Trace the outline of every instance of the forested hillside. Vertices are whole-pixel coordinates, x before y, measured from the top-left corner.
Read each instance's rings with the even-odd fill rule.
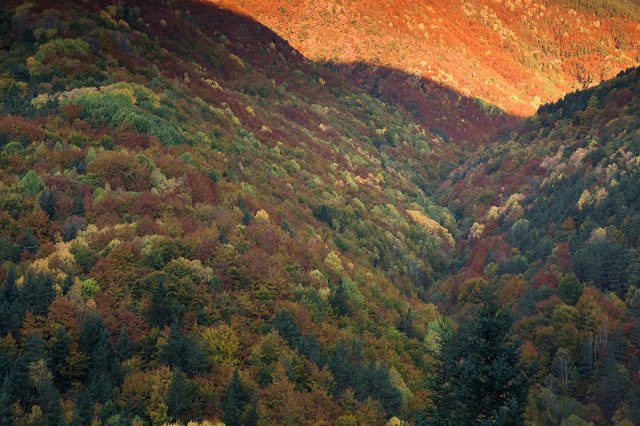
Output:
[[[600,424],[630,420],[635,424],[640,423],[639,318],[640,255],[639,251],[640,217],[640,69],[633,68],[595,88],[570,94],[558,102],[541,107],[536,115],[524,121],[501,141],[484,149],[478,156],[453,172],[445,191],[449,205],[460,220],[459,225],[468,235],[463,249],[464,268],[435,291],[432,297],[452,306],[462,306],[466,294],[486,282],[500,286],[503,300],[521,316],[514,328],[523,339],[526,354],[540,363],[541,387],[531,394],[532,420],[541,423],[558,421],[569,412]]]
[[[572,88],[588,86],[637,61],[639,28],[631,1],[538,3],[527,1],[447,3],[433,1],[432,11],[397,1],[388,31],[369,38],[379,21],[362,14],[351,23],[355,42],[335,56],[317,56],[341,40],[329,36],[318,53],[296,38],[281,39],[282,24],[297,32],[305,24],[290,5],[259,4],[182,0],[150,1],[8,1],[0,3],[0,425],[161,425],[165,424],[288,425],[521,425],[640,424],[640,257],[637,250],[640,236],[640,71],[633,68],[598,86],[570,94],[522,121],[516,117]],[[407,31],[419,31],[433,48],[420,67],[440,66],[430,74],[394,61],[409,51],[384,44],[407,40]],[[315,40],[317,25],[330,26],[333,13],[351,18],[351,11],[333,8],[306,30]],[[286,16],[272,30],[251,18],[268,12]],[[444,77],[445,65],[467,69],[476,63],[479,75]],[[377,40],[393,55],[378,61],[364,47]],[[457,17],[479,32],[458,31]],[[539,92],[539,100],[511,97]],[[411,43],[412,53],[426,45]]]
[[[394,415],[408,418],[425,403],[424,371],[427,354],[421,343],[437,313],[434,306],[415,297],[449,270],[457,227],[450,213],[433,202],[429,194],[448,164],[447,142],[414,123],[407,114],[354,87],[337,74],[308,61],[271,31],[247,18],[198,2],[44,2],[4,4],[0,15],[0,171],[0,385],[1,424],[160,424],[171,421],[224,420],[229,424],[383,423]]]
[[[311,0],[297,1],[281,0],[226,0],[215,2],[233,9],[243,8],[251,15],[280,34],[307,57],[319,61],[344,64],[346,74],[357,81],[364,81],[372,91],[389,102],[397,102],[411,108],[418,119],[437,127],[460,127],[468,131],[485,129],[481,119],[476,121],[473,108],[463,99],[458,101],[427,82],[436,82],[466,96],[483,100],[485,106],[519,116],[533,114],[541,104],[559,99],[567,92],[595,85],[640,61],[640,3],[636,0],[433,0],[419,2],[408,0],[369,1]],[[415,78],[407,80],[395,77],[372,76],[356,64],[362,63],[399,70]],[[417,84],[420,79],[427,80],[426,84]]]

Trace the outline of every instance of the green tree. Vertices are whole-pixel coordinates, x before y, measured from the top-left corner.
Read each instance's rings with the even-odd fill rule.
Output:
[[[38,173],[30,169],[23,177],[20,182],[23,189],[27,194],[31,196],[35,196],[39,193],[44,189],[44,184]]]
[[[19,262],[20,254],[19,246],[13,243],[10,239],[5,236],[0,237],[0,264],[6,261],[10,261],[15,263]]]
[[[340,316],[349,316],[352,312],[351,306],[349,301],[349,297],[343,281],[342,281],[336,285],[335,292],[333,296],[330,300],[331,305],[335,313]]]
[[[25,253],[25,251],[33,255],[37,252],[38,248],[38,241],[30,230],[27,230],[20,241],[20,251]]]
[[[85,213],[84,204],[82,193],[78,190],[75,195],[72,207],[72,214],[78,216],[84,216]]]
[[[179,370],[176,370],[173,375],[167,394],[167,408],[169,416],[176,421],[187,421],[190,419],[188,415],[191,410],[192,412],[195,403],[197,390],[196,385],[183,373]]]
[[[414,317],[412,312],[410,308],[409,310],[401,314],[397,324],[397,329],[402,332],[406,334],[407,337],[412,338],[418,337],[417,336],[413,325]]]
[[[26,309],[37,315],[46,315],[49,307],[55,296],[55,288],[54,290],[52,279],[46,275],[42,274],[34,275],[36,274],[30,272],[25,275],[24,285],[22,286],[23,299],[26,305]]]
[[[172,324],[167,338],[167,342],[161,349],[158,358],[159,361],[168,365],[174,368],[179,369],[190,375],[196,374],[206,367],[207,363],[203,349],[197,343],[193,337],[183,335],[180,330],[180,325],[177,321]]]
[[[257,411],[257,401],[255,393],[245,388],[241,382],[237,369],[235,368],[231,379],[224,393],[223,400],[223,421],[228,426],[255,426],[258,420]]]
[[[56,196],[54,191],[50,189],[46,188],[40,193],[38,198],[38,202],[43,211],[44,211],[51,220],[55,218],[56,200]]]
[[[63,325],[56,328],[56,329],[52,338],[49,343],[50,364],[49,365],[52,371],[56,383],[58,383],[61,388],[65,387],[70,383],[66,383],[66,378],[60,373],[65,369],[67,362],[67,357],[69,356],[71,344],[71,337]]]
[[[115,352],[118,360],[123,361],[131,356],[131,344],[129,338],[128,329],[126,325],[123,325],[115,345]]]
[[[244,394],[237,369],[234,369],[231,380],[228,385],[224,394],[224,403],[223,407],[224,409],[223,420],[226,426],[241,426],[240,419],[243,409],[243,404]]]
[[[579,281],[575,275],[576,274],[570,273],[572,274],[565,275],[560,281],[558,285],[557,294],[565,303],[572,306],[576,304],[582,294],[583,290],[583,285]]]
[[[441,350],[435,356],[437,362],[436,371],[430,382],[434,406],[427,424],[447,426],[462,425],[522,425],[525,406],[527,398],[527,379],[526,370],[520,359],[519,344],[511,339],[510,332],[512,321],[508,313],[498,308],[494,296],[485,295],[477,312],[472,318],[462,322],[458,330],[442,335]]]
[[[20,328],[24,315],[25,311],[23,299],[17,286],[16,281],[18,277],[18,273],[15,267],[9,267],[6,272],[4,284],[0,288],[0,335],[4,335],[9,331],[15,332]]]

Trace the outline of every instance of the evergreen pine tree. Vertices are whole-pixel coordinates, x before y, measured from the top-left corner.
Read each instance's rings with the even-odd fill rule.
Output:
[[[37,315],[46,315],[49,307],[55,296],[55,290],[53,287],[53,283],[51,278],[44,274],[34,275],[36,274],[30,272],[25,275],[25,280],[22,289],[23,300],[25,301],[26,309]]]
[[[224,407],[223,420],[226,426],[241,426],[240,420],[243,409],[243,391],[238,372],[234,369],[231,380],[226,389],[224,395],[224,402],[223,409]]]
[[[56,199],[55,192],[49,189],[50,188],[45,188],[40,194],[38,198],[38,202],[43,211],[44,211],[51,220],[55,218]]]
[[[94,405],[93,399],[90,391],[87,388],[80,396],[76,403],[76,408],[74,411],[74,416],[72,424],[75,426],[78,426],[90,424],[93,417]]]
[[[167,411],[170,417],[176,421],[185,421],[189,420],[188,413],[193,410],[196,397],[196,387],[186,375],[179,370],[175,370],[167,394]]]
[[[329,362],[329,368],[334,378],[333,387],[333,392],[334,396],[339,396],[343,391],[349,387],[352,370],[349,361],[348,345],[343,339],[337,343]]]
[[[49,347],[50,361],[49,365],[54,377],[55,381],[62,390],[70,383],[66,383],[64,376],[61,373],[65,368],[68,356],[70,352],[71,338],[64,327],[60,326],[55,330],[53,338],[51,339]]]
[[[62,406],[59,392],[55,387],[52,381],[48,380],[42,387],[39,392],[39,401],[44,413],[44,422],[45,426],[62,426],[65,424]]]
[[[458,330],[444,335],[442,339],[440,352],[436,354],[437,366],[436,372],[430,383],[434,408],[430,415],[429,424],[446,426],[463,425],[523,425],[523,414],[527,398],[527,381],[525,368],[521,362],[519,344],[510,339],[510,329],[512,322],[509,315],[497,307],[494,296],[485,296],[482,304],[473,318],[463,322]]]
[[[122,327],[115,346],[115,352],[118,360],[123,361],[131,356],[131,346],[128,333],[128,329],[126,325],[123,325]]]
[[[27,230],[24,234],[20,241],[20,251],[29,253],[29,254],[33,255],[37,252],[38,248],[38,243],[35,237],[31,231]]]
[[[78,216],[84,216],[85,213],[84,204],[82,193],[78,190],[75,195],[72,207],[72,214]]]
[[[12,426],[11,417],[11,407],[14,400],[14,395],[13,395],[15,383],[13,382],[13,378],[11,374],[8,374],[5,378],[0,389],[0,426]]]
[[[24,304],[17,286],[16,287],[17,273],[15,266],[7,269],[4,284],[0,290],[0,335],[5,335],[8,331],[15,332],[20,328],[24,315]]]
[[[96,347],[104,331],[104,327],[100,315],[95,312],[91,311],[86,314],[81,324],[79,338],[78,342],[80,350],[85,353],[88,357],[92,357]]]
[[[406,334],[407,337],[412,338],[416,337],[415,328],[414,330],[413,321],[414,320],[412,311],[409,309],[408,311],[401,314],[397,325],[397,329],[402,332]]]
[[[207,366],[207,360],[202,348],[195,340],[192,336],[186,336],[181,333],[179,322],[175,321],[172,325],[170,329],[166,344],[160,350],[158,360],[174,368],[179,369],[187,374],[192,375],[198,373]]]
[[[572,273],[562,278],[559,283],[557,293],[560,298],[567,304],[572,306],[576,304],[582,294],[583,290],[583,286],[578,280],[576,276]]]
[[[349,299],[343,282],[341,281],[336,287],[334,295],[331,299],[331,305],[335,313],[340,316],[347,316],[351,314],[351,307],[349,303]]]
[[[27,335],[24,342],[24,346],[23,351],[22,358],[27,365],[35,362],[39,360],[48,360],[47,354],[45,350],[44,342],[41,335],[39,331],[35,331]]]

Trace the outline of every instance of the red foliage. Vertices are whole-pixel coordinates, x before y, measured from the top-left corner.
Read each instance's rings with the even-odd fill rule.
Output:
[[[129,191],[143,191],[151,188],[150,178],[150,174],[149,170],[139,163],[133,154],[123,152],[107,151],[102,154],[87,166],[88,171],[96,174],[113,189],[123,188]]]
[[[60,108],[60,112],[65,116],[71,120],[74,120],[80,117],[80,115],[82,112],[82,108],[76,105],[72,104],[68,104],[61,107]]]
[[[558,280],[557,274],[545,268],[540,270],[534,277],[534,286],[539,289],[542,285],[550,288],[554,288],[557,286]]]
[[[192,199],[195,203],[203,203],[214,204],[217,200],[217,187],[208,177],[201,173],[196,172],[187,173],[186,177],[187,185],[189,186]]]
[[[126,148],[134,150],[145,149],[149,147],[154,142],[155,138],[153,138],[148,135],[139,133],[131,132],[126,132],[119,135],[118,134],[117,143]]]
[[[18,139],[22,136],[26,136],[31,141],[38,141],[43,140],[45,135],[44,131],[37,121],[17,116],[0,116],[0,132],[4,132],[14,139]]]

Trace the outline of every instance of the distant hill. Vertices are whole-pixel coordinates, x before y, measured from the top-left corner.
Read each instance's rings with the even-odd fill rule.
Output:
[[[541,104],[555,100],[568,92],[597,84],[640,61],[640,4],[635,0],[583,1],[530,1],[512,0],[502,1],[482,0],[478,1],[444,0],[418,2],[406,0],[345,2],[332,0],[290,2],[285,0],[227,0],[215,3],[241,9],[274,30],[311,60],[347,64],[364,62],[394,69],[444,85],[466,96],[477,98],[510,114],[519,116],[532,114]],[[346,66],[355,79],[367,79],[367,73]],[[426,96],[440,96],[439,92],[427,89]],[[388,90],[385,96],[392,96],[394,90]]]

